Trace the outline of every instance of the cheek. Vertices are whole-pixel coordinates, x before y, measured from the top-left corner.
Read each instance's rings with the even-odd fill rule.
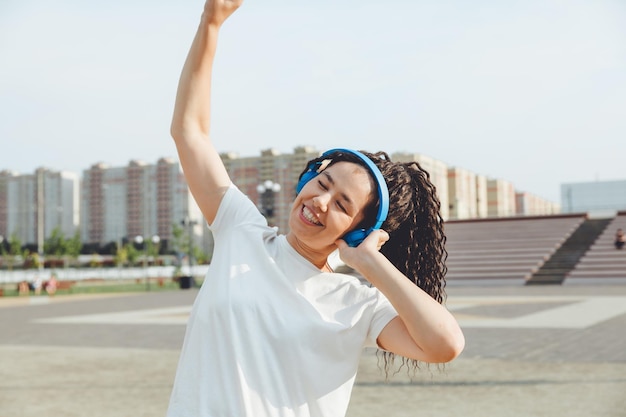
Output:
[[[358,222],[352,217],[342,212],[338,213],[334,213],[332,217],[333,224],[340,234],[353,229],[353,228]]]

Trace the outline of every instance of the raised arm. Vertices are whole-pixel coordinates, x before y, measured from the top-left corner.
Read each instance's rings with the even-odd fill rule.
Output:
[[[210,115],[212,67],[216,50],[219,29],[227,18],[239,7],[243,0],[206,0],[200,24],[186,59],[179,82],[171,128],[171,133],[176,145],[181,165],[190,190],[203,214],[209,223],[213,221],[223,195],[230,183],[230,179],[218,153],[210,138]]]

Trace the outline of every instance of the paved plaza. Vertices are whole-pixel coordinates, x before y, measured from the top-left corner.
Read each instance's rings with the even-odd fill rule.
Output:
[[[466,336],[466,348],[460,358],[444,367],[424,366],[416,375],[408,375],[404,368],[386,380],[374,351],[366,351],[363,356],[348,415],[352,417],[408,416],[457,417],[513,416],[626,417],[626,285],[574,286],[520,286],[450,285],[447,304],[461,323]],[[83,295],[44,297],[0,298],[0,417],[39,417],[58,416],[121,417],[164,416],[188,314],[197,289],[139,294]]]

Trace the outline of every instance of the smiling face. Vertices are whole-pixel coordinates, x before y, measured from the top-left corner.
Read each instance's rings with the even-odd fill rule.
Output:
[[[337,162],[327,168],[305,185],[297,196],[291,210],[289,222],[290,231],[286,238],[296,250],[311,261],[313,254],[323,254],[327,255],[336,248],[334,242],[347,232],[355,228],[364,219],[364,209],[374,195],[373,181],[365,168],[357,164],[349,162]]]

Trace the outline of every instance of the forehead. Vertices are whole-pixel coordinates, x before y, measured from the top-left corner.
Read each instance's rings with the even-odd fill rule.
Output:
[[[362,195],[367,200],[375,190],[374,182],[366,168],[356,163],[342,161],[331,165],[320,174],[327,177],[332,181],[347,188],[347,192],[351,195],[355,193]]]
[[[323,171],[329,173],[334,177],[343,179],[363,181],[368,179],[369,174],[366,168],[356,163],[344,161],[340,161],[335,163],[331,165]]]

